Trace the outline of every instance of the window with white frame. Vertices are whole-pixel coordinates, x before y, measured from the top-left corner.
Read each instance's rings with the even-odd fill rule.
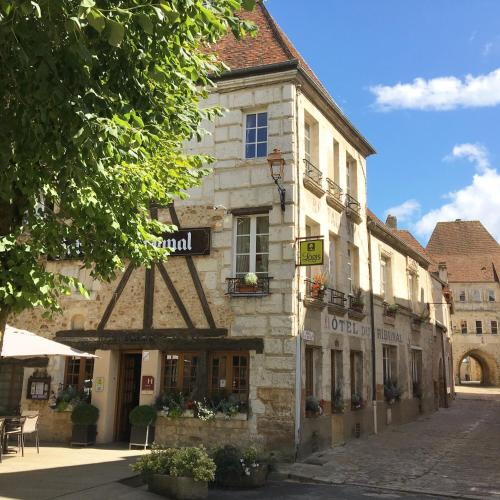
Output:
[[[397,347],[389,345],[383,345],[383,374],[384,384],[389,382],[396,383],[397,381]]]
[[[465,290],[461,290],[459,293],[459,301],[461,302],[465,302],[466,300],[466,295]]]
[[[491,320],[491,334],[498,334],[498,324],[497,320]]]
[[[246,115],[245,153],[245,158],[249,159],[254,158],[260,158],[267,157],[268,125],[268,117],[267,112],[262,112],[258,113],[251,113]]]
[[[468,328],[467,321],[465,320],[461,320],[460,325],[462,335],[463,334],[467,334],[468,332]]]
[[[493,290],[488,290],[488,302],[495,302],[496,298],[495,295],[495,291]]]
[[[475,322],[476,330],[476,334],[481,335],[483,332],[482,325],[482,321],[480,320],[476,320]]]
[[[311,162],[311,126],[308,122],[304,122],[304,157],[307,161]]]
[[[382,255],[380,259],[380,293],[383,298],[390,298],[391,273],[391,265],[390,258],[386,256]]]
[[[235,245],[235,277],[242,277],[249,272],[257,274],[257,276],[266,277],[268,273],[269,243],[269,215],[254,215],[252,216],[244,216],[236,218]]]

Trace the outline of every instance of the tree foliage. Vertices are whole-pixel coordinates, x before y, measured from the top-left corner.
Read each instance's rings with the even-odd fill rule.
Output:
[[[151,199],[164,206],[198,183],[207,170],[208,157],[184,154],[182,144],[201,134],[200,123],[219,113],[217,109],[200,109],[200,100],[206,97],[211,75],[223,69],[206,48],[230,31],[239,37],[255,28],[237,15],[241,7],[251,11],[256,0],[171,0],[165,1],[127,0],[120,1],[90,0],[0,0],[0,102],[2,111],[0,123],[0,327],[8,312],[17,312],[36,306],[57,310],[59,295],[78,285],[72,278],[48,272],[44,264],[46,256],[75,256],[77,241],[83,264],[97,279],[110,280],[126,259],[137,265],[149,265],[153,260],[165,258],[165,251],[150,244],[156,235],[168,228],[148,216]]]

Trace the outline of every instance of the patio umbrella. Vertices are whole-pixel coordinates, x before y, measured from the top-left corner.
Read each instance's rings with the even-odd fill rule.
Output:
[[[31,357],[55,355],[76,357],[95,358],[96,356],[65,345],[45,338],[37,335],[31,332],[6,325],[1,356],[2,357],[27,358]]]

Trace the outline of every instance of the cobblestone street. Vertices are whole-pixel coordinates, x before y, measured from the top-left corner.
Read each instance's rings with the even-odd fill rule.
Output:
[[[420,492],[439,496],[444,495],[477,498],[500,498],[500,389],[480,388],[460,388],[456,400],[451,403],[450,407],[406,425],[396,427],[379,435],[356,441],[351,441],[345,446],[318,453],[310,457],[303,463],[297,463],[281,469],[292,479],[337,484],[359,485],[392,489],[397,491]]]

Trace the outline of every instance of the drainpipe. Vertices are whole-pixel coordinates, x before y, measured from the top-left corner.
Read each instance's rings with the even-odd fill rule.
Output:
[[[445,329],[440,327],[439,328],[441,331],[441,336],[442,358],[443,381],[444,397],[444,407],[447,408],[449,407],[448,399],[447,386],[447,380],[446,359],[445,354],[444,341]]]
[[[367,222],[368,244],[368,258],[369,280],[370,310],[371,332],[371,342],[372,350],[371,354],[372,368],[372,394],[373,416],[373,420],[374,434],[378,434],[377,409],[376,377],[376,347],[375,332],[374,309],[373,284],[372,271],[372,260],[371,237],[371,233],[370,229],[372,222]]]
[[[301,437],[302,381],[301,373],[302,361],[302,347],[300,327],[301,317],[301,308],[300,275],[301,277],[300,267],[296,266],[297,304],[296,341],[295,386],[295,460],[298,457]],[[297,193],[296,197],[297,205],[297,237],[301,237],[301,207],[300,202],[301,198],[300,177],[300,154],[299,149],[300,145],[299,136],[299,95],[300,93],[299,86],[295,84],[296,93],[295,112],[296,130],[295,128],[296,149],[296,155],[295,159],[296,165],[296,179]]]

